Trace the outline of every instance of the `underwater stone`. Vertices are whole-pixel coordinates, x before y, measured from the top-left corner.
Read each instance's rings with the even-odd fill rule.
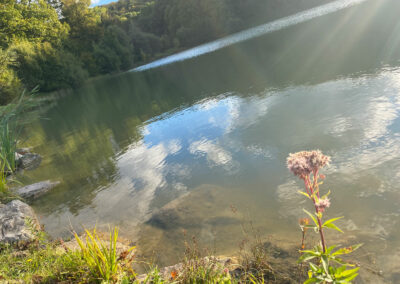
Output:
[[[18,166],[19,167],[23,169],[30,170],[32,170],[38,167],[40,164],[42,160],[42,158],[39,154],[33,153],[27,153],[23,154],[17,153],[16,158],[16,162]]]
[[[59,181],[53,182],[49,180],[44,181],[40,182],[37,183],[22,187],[16,190],[16,193],[23,198],[28,199],[35,199],[41,196],[46,193],[52,189],[60,183]]]

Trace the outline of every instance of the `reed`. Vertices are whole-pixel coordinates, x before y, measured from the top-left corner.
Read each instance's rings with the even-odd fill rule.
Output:
[[[0,108],[0,166],[8,173],[14,173],[17,167],[16,162],[16,152],[18,139],[22,125],[26,123],[23,116],[25,112],[37,106],[37,101],[33,98],[38,89],[33,89],[28,96],[24,91],[18,99],[7,105]]]

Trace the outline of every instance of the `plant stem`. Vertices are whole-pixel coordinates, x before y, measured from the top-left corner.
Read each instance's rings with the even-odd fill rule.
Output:
[[[321,219],[317,216],[318,223],[319,227],[319,231],[321,239],[322,246],[323,252],[324,254],[326,251],[326,247],[324,235],[322,228],[322,224]],[[316,209],[318,215],[318,211],[316,207]]]
[[[303,228],[302,232],[302,236],[301,249],[304,250],[305,248],[305,228]]]
[[[318,170],[313,173],[314,175],[313,183],[311,183],[310,176],[304,179],[306,189],[311,199],[314,204],[318,223],[318,228],[320,235],[322,247],[324,254],[326,251],[326,246],[325,239],[322,227],[322,223],[319,210],[316,204],[316,201],[313,195],[316,189],[318,189],[318,184],[317,180]],[[319,199],[319,191],[317,191],[317,195]]]

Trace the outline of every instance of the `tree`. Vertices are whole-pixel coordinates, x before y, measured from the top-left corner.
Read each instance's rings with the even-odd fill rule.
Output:
[[[115,25],[110,25],[106,30],[102,39],[99,44],[94,44],[94,56],[98,67],[101,73],[109,73],[114,71],[118,71],[126,69],[132,66],[133,62],[133,47],[129,42],[127,34],[120,28]]]
[[[6,48],[15,42],[27,40],[31,42],[49,42],[55,45],[60,45],[66,37],[68,33],[68,25],[64,24],[59,21],[58,15],[55,9],[43,0],[32,1],[26,0],[21,0],[17,1],[13,0],[3,0],[3,2],[0,6],[0,47]]]

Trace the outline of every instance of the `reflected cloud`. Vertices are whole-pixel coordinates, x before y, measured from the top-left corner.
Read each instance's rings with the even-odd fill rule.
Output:
[[[181,143],[178,139],[175,139],[168,142],[167,143],[167,149],[170,155],[173,155],[178,153],[182,148]]]
[[[169,174],[176,177],[180,179],[190,179],[192,176],[192,171],[190,166],[179,163],[171,163],[170,165],[169,163],[167,170]]]
[[[287,217],[292,216],[290,217],[297,216],[295,217],[302,216],[304,212],[302,210],[302,204],[305,204],[305,199],[297,192],[304,190],[293,180],[292,180],[278,186],[276,190],[277,199],[282,205],[279,210],[280,215]]]
[[[237,171],[238,163],[234,161],[230,152],[218,145],[206,139],[201,139],[203,140],[196,141],[190,144],[189,149],[190,153],[194,155],[201,156],[206,156],[207,160],[211,166],[221,166],[227,170],[231,171],[236,169]]]
[[[269,159],[273,157],[272,153],[267,149],[265,149],[261,146],[253,144],[246,147],[246,150],[256,156],[263,158]]]
[[[328,128],[327,133],[329,133],[331,135],[338,137],[343,136],[345,133],[353,128],[352,125],[352,120],[348,117],[339,117],[332,119],[331,127]]]

